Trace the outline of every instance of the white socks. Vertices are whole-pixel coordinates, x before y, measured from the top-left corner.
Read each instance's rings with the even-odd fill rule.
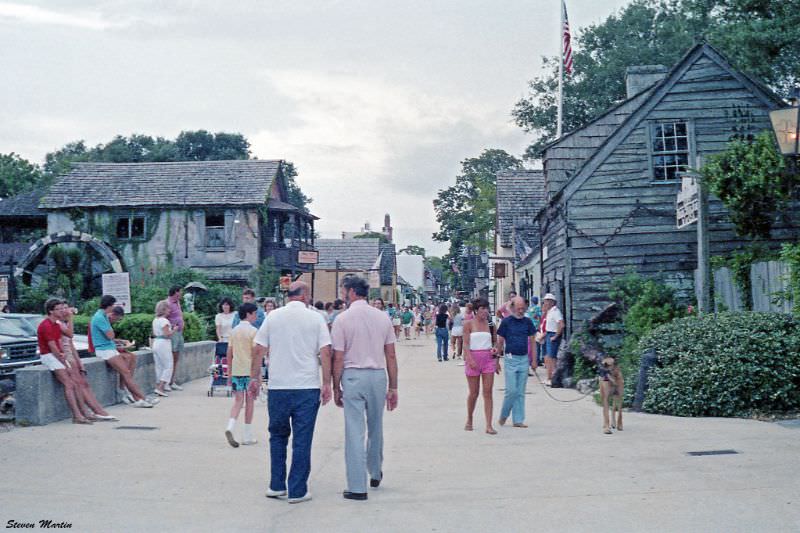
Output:
[[[234,428],[236,423],[236,419],[234,418],[230,418],[228,422],[227,429],[227,431],[233,431]]]

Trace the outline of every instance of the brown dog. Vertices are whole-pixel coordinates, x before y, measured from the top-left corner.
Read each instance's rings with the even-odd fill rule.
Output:
[[[611,357],[605,357],[601,363],[599,383],[603,409],[603,432],[606,434],[612,434],[611,428],[615,428],[619,431],[623,431],[622,408],[622,400],[624,388],[624,383],[621,370],[617,365],[615,359]],[[611,403],[611,417],[609,425],[609,403]]]

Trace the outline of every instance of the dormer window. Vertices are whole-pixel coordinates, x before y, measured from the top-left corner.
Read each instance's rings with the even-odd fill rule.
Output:
[[[651,125],[651,151],[653,175],[654,180],[660,181],[679,180],[681,174],[688,170],[690,157],[690,135],[688,123],[684,121],[673,121],[669,122],[660,122]]]

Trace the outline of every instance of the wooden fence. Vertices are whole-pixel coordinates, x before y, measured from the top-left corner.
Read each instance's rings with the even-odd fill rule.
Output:
[[[750,274],[752,310],[762,312],[773,312],[792,313],[792,303],[788,298],[790,266],[786,263],[777,261],[753,263]],[[720,268],[714,271],[714,296],[715,306],[718,311],[724,310],[737,311],[745,310],[745,301],[740,288],[734,279],[732,271],[728,268]]]

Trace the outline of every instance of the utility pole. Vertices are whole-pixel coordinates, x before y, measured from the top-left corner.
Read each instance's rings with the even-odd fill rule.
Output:
[[[710,266],[708,196],[707,187],[702,178],[698,177],[698,215],[697,228],[698,250],[698,288],[697,292],[698,300],[698,309],[701,314],[712,312],[711,301],[711,289],[710,291],[711,277]],[[698,156],[698,168],[700,168],[700,159]]]

